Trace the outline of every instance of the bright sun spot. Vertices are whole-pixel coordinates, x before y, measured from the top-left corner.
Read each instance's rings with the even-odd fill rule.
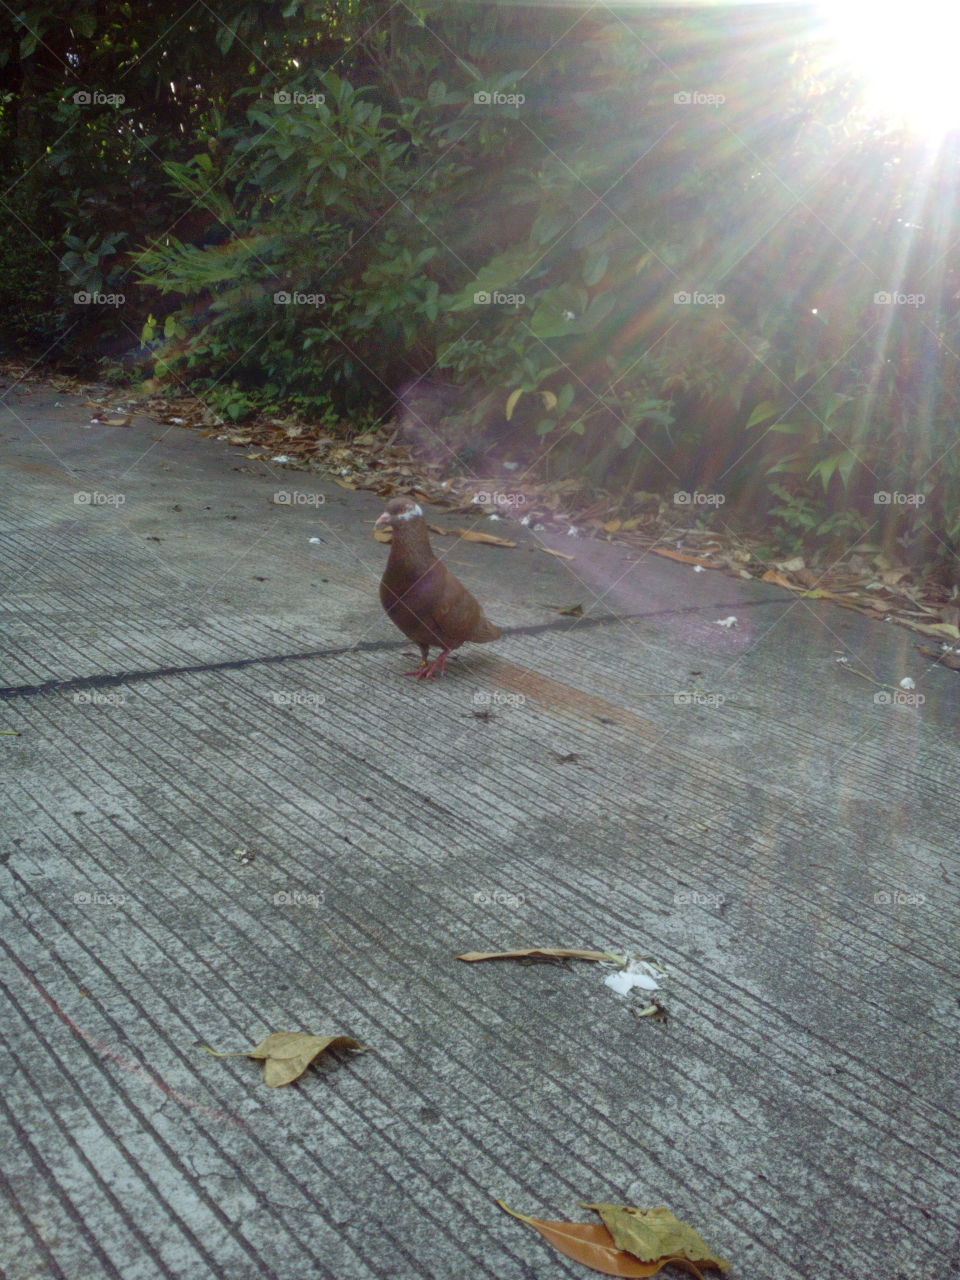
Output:
[[[852,68],[864,84],[865,105],[872,110],[902,122],[915,131],[938,137],[960,126],[960,75],[956,66],[960,44],[960,0],[821,0],[820,7],[824,28],[835,40],[838,59]]]

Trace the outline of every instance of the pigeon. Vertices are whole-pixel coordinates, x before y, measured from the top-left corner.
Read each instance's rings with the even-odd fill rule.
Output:
[[[484,643],[498,639],[502,631],[486,618],[479,603],[467,589],[433,554],[421,506],[409,498],[395,498],[388,502],[385,510],[375,523],[377,527],[391,527],[393,531],[389,557],[380,586],[381,603],[391,620],[408,638],[418,644],[421,652],[421,666],[408,673],[424,680],[444,675],[447,655],[467,641]],[[440,647],[441,652],[433,661],[429,661],[430,646]]]

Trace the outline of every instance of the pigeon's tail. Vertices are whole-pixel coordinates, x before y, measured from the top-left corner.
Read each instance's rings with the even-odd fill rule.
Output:
[[[469,637],[469,641],[479,643],[493,641],[499,639],[502,634],[501,629],[489,621],[485,616],[481,616],[477,626]]]

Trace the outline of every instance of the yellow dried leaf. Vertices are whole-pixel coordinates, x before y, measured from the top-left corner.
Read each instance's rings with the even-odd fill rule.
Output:
[[[618,519],[614,519],[603,524],[603,528],[606,532],[613,533],[619,531],[623,526],[623,522]]]
[[[539,550],[556,557],[566,560],[574,560],[575,558],[574,554],[567,553],[540,545]]]
[[[291,1083],[298,1079],[320,1053],[332,1048],[347,1048],[361,1052],[367,1048],[350,1036],[338,1035],[321,1037],[301,1032],[277,1032],[269,1035],[251,1050],[234,1053],[217,1052],[204,1044],[207,1051],[218,1057],[234,1057],[243,1056],[264,1060],[264,1082],[271,1087],[277,1087]]]
[[[960,628],[951,623],[943,622],[939,622],[925,625],[921,628],[925,634],[944,636],[953,639],[960,639]]]
[[[334,481],[337,484],[341,487],[352,490],[357,490],[357,485],[340,477],[333,476],[335,477],[331,477]]]
[[[505,408],[505,417],[508,422],[512,419],[513,412],[519,399],[523,393],[522,389],[517,389],[511,393],[507,400]]]
[[[668,1261],[679,1258],[724,1272],[729,1269],[729,1264],[714,1254],[696,1230],[678,1218],[666,1206],[644,1209],[610,1203],[584,1203],[584,1207],[592,1209],[601,1216],[617,1247],[646,1262],[659,1261],[662,1266]]]
[[[557,406],[558,402],[556,395],[550,391],[546,390],[539,391],[544,407],[548,412],[553,410]]]
[[[566,606],[545,603],[543,607],[557,611],[561,615],[566,616],[581,617],[584,613],[583,604],[577,603]]]

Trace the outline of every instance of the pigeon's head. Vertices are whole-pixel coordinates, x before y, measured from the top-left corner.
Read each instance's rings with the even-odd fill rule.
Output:
[[[424,515],[421,507],[412,499],[405,497],[392,498],[387,504],[384,511],[375,522],[375,527],[388,527],[395,528],[404,522]]]

